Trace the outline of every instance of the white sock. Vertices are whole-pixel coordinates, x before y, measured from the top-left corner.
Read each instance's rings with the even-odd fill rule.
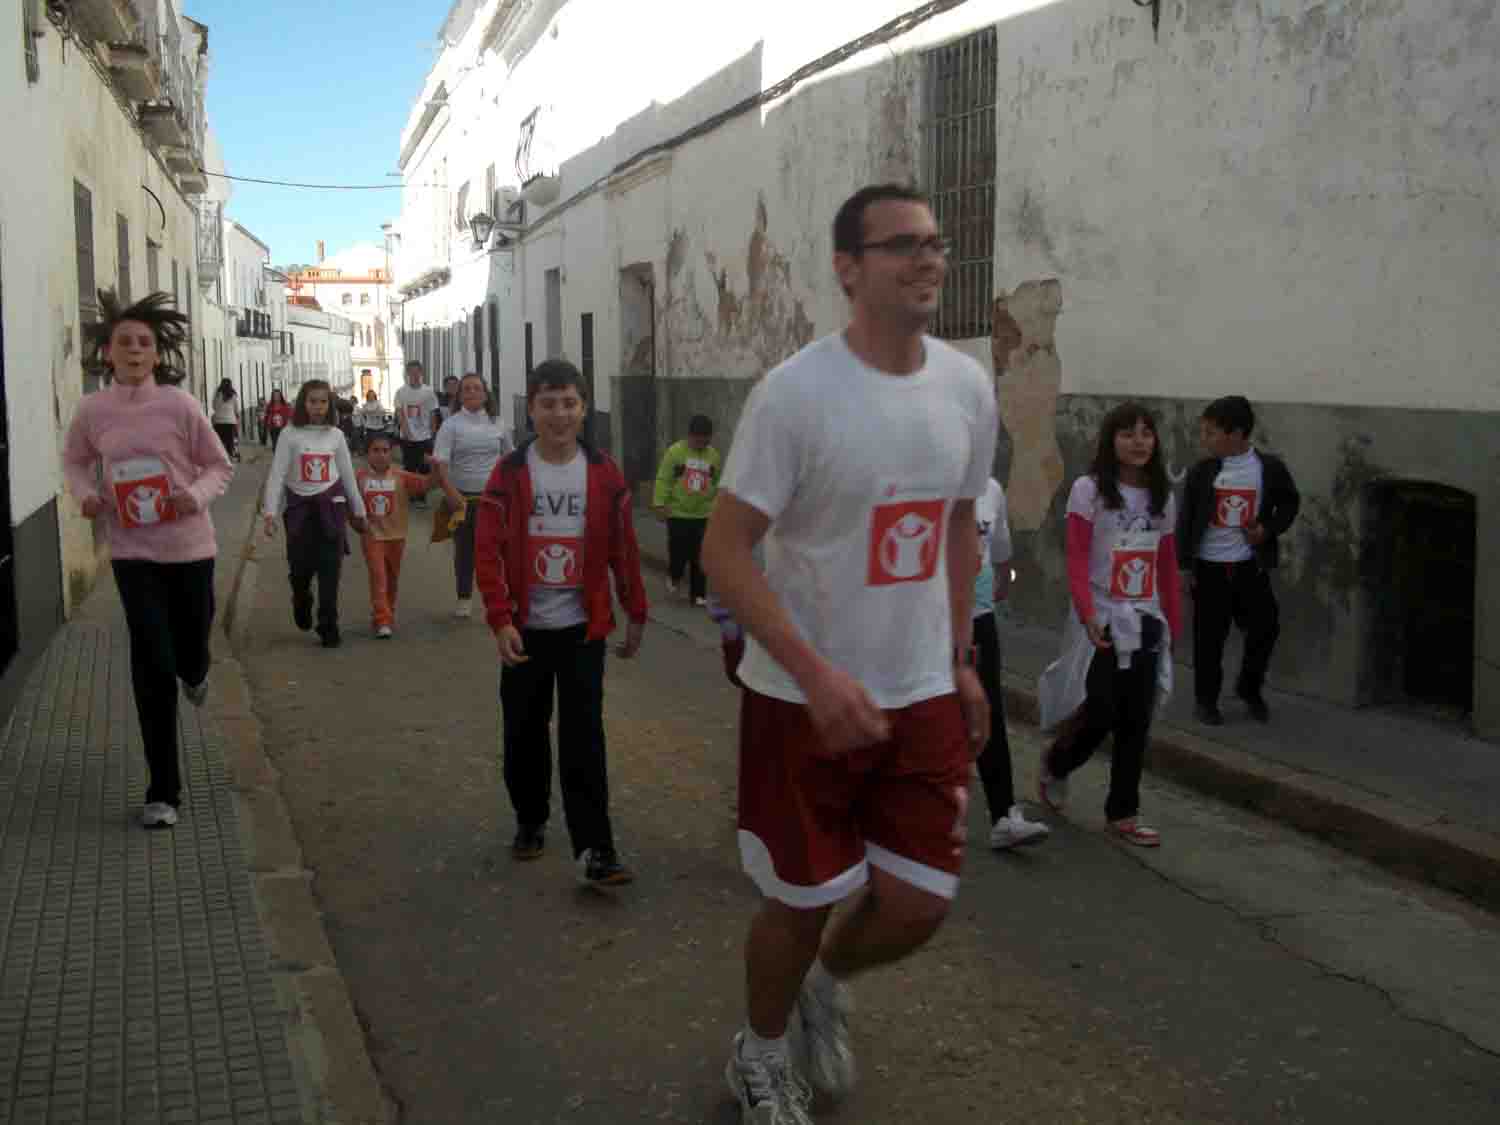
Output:
[[[763,1038],[756,1034],[747,1024],[743,1032],[740,1048],[740,1056],[747,1061],[772,1056],[787,1057],[788,1051],[787,1039],[785,1034],[773,1039]]]
[[[820,957],[814,961],[805,978],[805,983],[815,991],[820,997],[827,998],[834,996],[839,982],[826,968]]]

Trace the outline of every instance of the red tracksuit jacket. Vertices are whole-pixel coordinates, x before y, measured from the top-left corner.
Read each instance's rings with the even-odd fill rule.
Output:
[[[622,472],[609,456],[580,441],[587,462],[582,591],[588,617],[587,640],[604,639],[615,628],[608,574],[613,571],[617,597],[631,622],[645,624],[649,608],[640,571],[639,550],[633,524],[630,493]],[[525,628],[529,607],[528,528],[533,499],[532,481],[526,458],[530,441],[497,463],[480,497],[476,528],[476,577],[490,627],[497,632],[506,625]]]

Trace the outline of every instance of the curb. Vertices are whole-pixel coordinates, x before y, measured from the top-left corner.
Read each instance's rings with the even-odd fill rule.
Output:
[[[382,1084],[367,1049],[364,1031],[336,962],[317,902],[314,873],[306,868],[291,818],[281,797],[280,776],[264,750],[260,723],[253,709],[253,695],[240,661],[248,636],[258,572],[256,548],[257,503],[222,622],[233,656],[214,658],[208,715],[221,732],[258,914],[267,940],[271,972],[280,998],[290,1013],[287,1040],[297,1067],[304,1119],[310,1125],[393,1125],[399,1118],[397,1105]]]
[[[1442,815],[1410,806],[1333,778],[1302,771],[1200,736],[1178,726],[1161,722],[1154,724],[1145,767],[1153,774],[1225,803],[1253,811],[1372,862],[1400,876],[1456,893],[1481,907],[1500,914],[1500,839],[1447,821]],[[1037,726],[1039,713],[1035,682],[1006,671],[1003,682],[1007,720]],[[665,571],[666,559],[642,546],[641,562]]]

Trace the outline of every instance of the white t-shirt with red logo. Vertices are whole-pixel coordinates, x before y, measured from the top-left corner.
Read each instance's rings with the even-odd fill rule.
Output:
[[[860,681],[882,708],[900,708],[952,691],[952,621],[945,560],[947,524],[955,500],[979,498],[989,479],[996,444],[997,414],[990,378],[979,364],[936,338],[924,337],[925,364],[913,375],[891,375],[872,369],[850,351],[841,333],[815,341],[768,374],[751,394],[739,424],[721,485],[772,519],[764,543],[766,577],[801,635],[825,658]],[[795,681],[751,637],[739,675],[758,693],[793,702],[806,701]]]
[[[526,453],[534,497],[528,521],[527,553],[529,606],[526,629],[560,629],[587,623],[588,618],[582,590],[587,482],[587,459],[581,449],[566,465],[553,464],[540,457],[534,442]]]
[[[1258,520],[1263,486],[1263,466],[1256,452],[1252,449],[1245,453],[1224,459],[1213,485],[1213,512],[1198,549],[1198,557],[1210,562],[1231,563],[1247,561],[1254,556],[1244,530]]]
[[[1172,532],[1175,522],[1175,498],[1170,497],[1161,516],[1151,516],[1149,489],[1120,484],[1123,506],[1118,509],[1107,508],[1091,475],[1076,479],[1069,496],[1066,514],[1080,516],[1094,525],[1088,577],[1096,601],[1105,600],[1132,605],[1145,610],[1154,610],[1153,616],[1162,616],[1160,603],[1158,553],[1162,537]]]
[[[398,389],[394,397],[394,407],[399,419],[405,418],[405,428],[398,419],[398,430],[407,441],[425,441],[433,437],[431,421],[433,413],[439,412],[440,405],[436,394],[431,387],[424,384],[416,387],[407,384]]]
[[[284,489],[302,496],[313,496],[343,482],[340,494],[346,496],[353,516],[364,517],[365,511],[344,434],[334,426],[289,426],[278,443],[271,470],[267,477],[264,498],[264,511],[274,516],[280,514],[284,507]]]

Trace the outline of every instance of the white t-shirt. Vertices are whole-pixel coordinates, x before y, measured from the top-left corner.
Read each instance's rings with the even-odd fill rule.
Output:
[[[216,393],[212,401],[212,412],[211,419],[214,424],[234,424],[238,422],[238,396],[223,396]]]
[[[354,516],[364,517],[365,510],[344,435],[336,426],[319,426],[287,427],[278,443],[271,469],[267,476],[264,497],[264,511],[274,516],[280,514],[284,506],[284,488],[302,496],[314,496],[342,481]]]
[[[1008,564],[1012,554],[1007,505],[1003,489],[997,480],[990,478],[983,493],[976,502],[975,516],[979,531],[980,567],[975,586],[973,617],[978,618],[994,610],[993,586],[994,568]]]
[[[512,447],[503,424],[483,411],[472,411],[464,409],[448,418],[438,432],[433,453],[434,460],[446,464],[454,487],[465,493],[477,493],[482,491],[496,462]]]
[[[555,465],[541,458],[534,444],[526,452],[532,485],[533,505],[528,521],[529,611],[525,628],[560,629],[588,622],[582,587],[587,481],[587,459],[581,449],[566,465]]]
[[[414,387],[407,383],[395,393],[394,403],[397,416],[405,419],[406,425],[401,431],[403,438],[413,441],[425,441],[433,437],[431,419],[433,413],[440,409],[435,392],[426,384]]]
[[[936,338],[924,337],[925,365],[910,376],[891,375],[872,369],[850,351],[841,333],[815,341],[765,376],[751,394],[736,433],[722,485],[773,521],[765,538],[765,574],[796,629],[822,656],[860,681],[883,708],[899,708],[952,691],[952,627],[945,561],[946,532],[954,500],[979,498],[989,478],[996,443],[997,413],[990,379],[977,363]],[[750,637],[740,675],[746,684],[761,694],[793,702],[806,702],[794,679]]]
[[[1245,529],[1258,519],[1263,488],[1263,466],[1255,450],[1251,448],[1246,453],[1224,459],[1214,482],[1213,511],[1197,551],[1198,557],[1210,562],[1229,563],[1248,561],[1253,557],[1253,549],[1246,538]]]
[[[1079,515],[1094,525],[1089,568],[1090,585],[1096,601],[1110,601],[1155,610],[1152,616],[1161,616],[1158,557],[1161,538],[1174,531],[1176,499],[1169,496],[1164,512],[1159,516],[1151,516],[1149,489],[1121,484],[1122,508],[1107,509],[1093,477],[1084,475],[1075,481],[1068,498],[1067,515]]]

